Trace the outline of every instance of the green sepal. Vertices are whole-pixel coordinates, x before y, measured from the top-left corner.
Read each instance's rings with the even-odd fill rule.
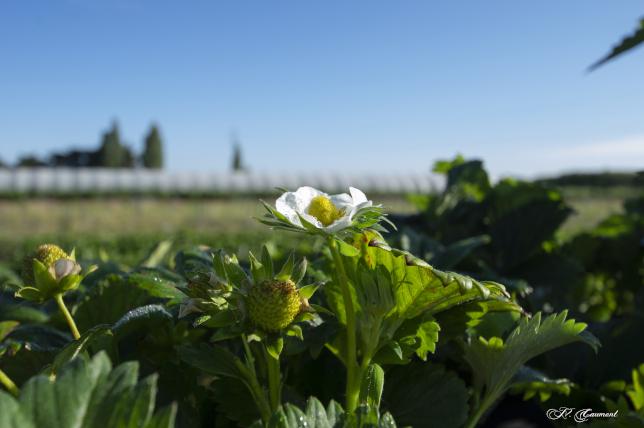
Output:
[[[301,261],[294,266],[291,276],[291,280],[296,284],[299,284],[303,279],[306,273],[308,263],[305,257]]]
[[[294,267],[294,257],[292,253],[291,253],[286,261],[283,265],[279,273],[276,275],[276,279],[284,281],[289,280],[291,280],[292,275]]]
[[[331,316],[335,316],[335,313],[323,306],[315,304],[310,304],[310,306],[315,312],[328,315]]]
[[[298,213],[298,216],[304,228],[308,231],[314,233],[320,233],[323,231],[317,227],[306,219],[300,215]]]
[[[281,353],[283,349],[284,344],[284,340],[282,336],[276,335],[272,335],[263,340],[266,347],[267,352],[274,358],[278,360]]]
[[[264,265],[256,258],[252,252],[249,252],[249,259],[251,271],[252,276],[255,283],[259,283],[264,280],[270,278],[265,276],[265,272]]]
[[[264,274],[266,279],[273,278],[274,272],[274,268],[272,259],[266,245],[263,244],[261,254],[261,261],[264,268]]]
[[[319,284],[311,284],[300,288],[298,291],[301,298],[310,299],[315,293],[319,287]]]
[[[41,291],[36,288],[32,287],[21,287],[15,294],[16,296],[30,301],[37,302],[41,302],[45,300],[45,299]]]
[[[37,289],[40,290],[44,298],[47,299],[55,294],[58,285],[55,279],[51,274],[48,269],[43,263],[36,259],[33,259],[34,280],[35,284],[34,284]]]
[[[295,337],[302,341],[304,341],[302,328],[299,325],[293,324],[287,328],[286,332],[287,336]]]
[[[71,274],[70,275],[63,277],[57,285],[55,290],[58,292],[65,292],[77,288],[83,278],[80,274]]]

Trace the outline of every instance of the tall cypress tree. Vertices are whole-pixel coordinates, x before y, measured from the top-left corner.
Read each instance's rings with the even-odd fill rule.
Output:
[[[235,143],[233,147],[233,149],[232,170],[236,172],[240,172],[244,170],[245,169],[243,164],[241,148],[240,144],[236,143]]]
[[[115,168],[124,167],[125,159],[125,151],[120,140],[120,134],[117,123],[113,122],[111,129],[104,133],[101,146],[99,150],[98,159],[99,157],[99,166],[109,168]]]
[[[152,125],[148,134],[145,139],[145,145],[142,157],[142,162],[144,167],[152,169],[159,169],[163,168],[163,153],[161,136],[157,126],[156,125]]]

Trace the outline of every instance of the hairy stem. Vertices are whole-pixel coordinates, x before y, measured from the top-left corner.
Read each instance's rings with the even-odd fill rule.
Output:
[[[357,361],[356,320],[356,316],[351,293],[346,273],[340,253],[334,238],[329,237],[328,242],[334,261],[336,272],[336,278],[339,283],[346,312],[347,346],[346,362],[347,370],[346,393],[346,409],[348,413],[354,412],[357,407],[359,398],[361,380],[359,377],[359,369]]]
[[[246,369],[248,370],[248,374],[246,382],[246,385],[250,392],[254,400],[262,420],[264,424],[267,424],[272,414],[271,408],[266,397],[265,391],[261,386],[257,377],[254,361],[254,357],[248,343],[246,335],[242,335],[242,341],[246,357]]]
[[[269,399],[272,411],[275,412],[281,404],[281,384],[280,361],[272,356],[264,349],[265,359],[266,359],[268,380],[269,392]]]
[[[1,370],[0,371],[0,384],[4,385],[5,388],[13,395],[17,397],[19,394],[19,390],[17,386],[15,384],[6,374],[6,373]]]
[[[497,396],[496,394],[488,394],[486,393],[478,406],[474,412],[470,416],[464,428],[475,428],[478,424],[480,420],[494,403],[495,403]],[[478,399],[475,402],[475,403],[479,401]],[[475,398],[479,397],[477,396]]]
[[[63,300],[63,295],[58,293],[55,297],[56,302],[68,325],[75,340],[79,339],[81,336],[71,314],[67,308]]]

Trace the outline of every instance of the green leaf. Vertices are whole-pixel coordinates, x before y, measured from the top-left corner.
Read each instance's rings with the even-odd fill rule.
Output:
[[[396,424],[390,414],[379,416],[377,409],[366,406],[360,406],[355,415],[347,415],[339,404],[333,401],[325,408],[316,397],[310,397],[307,401],[306,409],[301,409],[294,405],[289,403],[279,408],[277,412],[273,414],[268,423],[266,428],[395,428]],[[257,422],[251,428],[263,427],[262,422]]]
[[[145,426],[145,428],[170,428],[174,427],[177,411],[177,405],[173,403],[173,404],[162,409],[155,414],[149,421]]]
[[[415,351],[418,357],[424,361],[427,359],[427,353],[434,353],[436,349],[436,344],[438,340],[440,328],[439,324],[433,320],[428,320],[419,325],[416,333],[416,337],[418,342],[418,346]]]
[[[258,412],[256,406],[252,405],[254,399],[247,386],[241,381],[237,379],[229,377],[221,377],[214,380],[212,384],[212,396],[217,405],[217,412],[226,416],[227,418],[237,422],[242,426],[249,426],[261,416]],[[265,428],[260,422],[260,428]]]
[[[169,299],[171,303],[176,303],[182,301],[186,296],[176,287],[175,282],[165,279],[161,273],[151,269],[150,269],[143,272],[133,273],[127,276],[127,280],[130,286],[136,287],[147,292],[150,297],[165,299]]]
[[[144,260],[139,263],[139,266],[150,268],[156,267],[162,264],[169,254],[173,244],[171,240],[165,240],[158,243],[151,251]]]
[[[335,241],[341,254],[348,257],[355,257],[359,255],[361,251],[357,248],[340,239],[336,239]]]
[[[627,392],[626,392],[632,403],[635,410],[640,411],[644,410],[644,363],[638,367],[640,368],[633,369],[632,374],[632,384],[628,386]]]
[[[182,346],[178,348],[178,353],[181,359],[192,366],[212,375],[223,376],[239,379],[244,381],[248,379],[249,374],[246,368],[239,358],[222,346],[201,344],[199,347],[191,346]]]
[[[414,318],[422,313],[435,314],[446,310],[452,307],[473,301],[497,300],[504,301],[509,301],[509,296],[502,285],[488,282],[479,282],[469,277],[451,272],[444,272],[431,267],[415,266],[408,266],[404,255],[395,255],[389,251],[374,247],[368,247],[364,256],[372,266],[383,265],[391,274],[395,289],[396,309],[401,318]]]
[[[104,335],[111,335],[112,333],[108,325],[99,325],[83,333],[79,339],[73,341],[62,349],[55,358],[51,366],[51,373],[57,373],[61,367],[78,356],[87,349],[91,345],[93,341]]]
[[[171,328],[173,324],[173,317],[166,309],[159,305],[147,305],[132,310],[127,313],[113,325],[112,330],[114,334],[117,338],[122,338],[138,330],[150,331],[157,327],[166,327]]]
[[[0,304],[0,321],[16,321],[22,323],[38,324],[47,322],[49,320],[49,316],[40,309],[26,305],[23,301],[18,304],[7,303]]]
[[[590,66],[588,71],[592,71],[615,58],[632,49],[644,42],[644,19],[640,19],[639,26],[634,33],[626,37],[618,44],[605,56]]]
[[[533,358],[548,351],[573,342],[584,342],[596,350],[599,346],[598,340],[590,334],[582,334],[586,327],[585,323],[579,323],[572,319],[567,320],[567,311],[549,316],[542,321],[541,313],[537,313],[534,317],[530,318],[525,317],[520,320],[517,327],[512,331],[505,342],[501,338],[493,337],[488,340],[480,337],[471,341],[465,348],[464,357],[472,368],[474,387],[479,394],[485,390],[485,394],[481,401],[483,408],[489,408],[510,386],[512,380],[523,365]]]
[[[544,402],[550,399],[553,394],[568,396],[575,384],[567,379],[552,379],[537,371],[528,367],[523,366],[514,378],[510,391],[513,394],[522,394],[524,400],[528,400],[534,397],[538,398],[540,402]]]
[[[0,321],[0,342],[10,333],[20,324],[16,321]]]
[[[85,331],[98,324],[114,324],[127,313],[136,308],[154,302],[158,302],[158,298],[171,299],[179,299],[179,296],[184,296],[174,286],[163,280],[157,278],[155,274],[134,274],[128,277],[111,275],[89,291],[83,298],[74,311],[74,317],[80,330]]]
[[[528,260],[542,249],[543,243],[553,238],[557,230],[573,212],[562,199],[560,195],[538,184],[521,182],[510,180],[504,180],[496,185],[486,200],[489,213],[489,232],[491,239],[489,250],[494,256],[495,264],[501,269],[506,271]]]
[[[360,406],[354,415],[347,415],[337,402],[331,401],[325,409],[316,397],[311,397],[307,400],[306,409],[301,409],[294,405],[289,403],[282,406],[272,416],[267,425],[263,425],[260,420],[251,426],[251,428],[364,428],[396,428],[396,424],[392,416],[387,413],[381,416],[377,409],[364,405]]]
[[[445,247],[434,253],[429,261],[432,265],[440,267],[444,269],[452,269],[465,259],[475,250],[490,243],[491,239],[488,235],[480,235],[457,241]]]
[[[0,425],[4,428],[93,428],[116,427],[144,427],[152,420],[156,394],[156,375],[137,383],[138,371],[138,362],[128,362],[112,370],[110,361],[105,354],[99,353],[90,361],[76,359],[62,368],[54,381],[43,375],[32,378],[23,386],[19,399],[14,399],[6,394],[0,392]],[[174,413],[154,420],[165,420],[165,424],[155,426],[169,428],[174,426]]]
[[[417,427],[456,428],[462,426],[469,412],[468,400],[469,396],[465,383],[453,372],[447,371],[441,364],[415,362],[409,365],[396,367],[388,371],[383,398],[383,408],[389,411],[400,425]]]
[[[371,364],[367,369],[363,376],[360,392],[360,402],[369,406],[378,409],[380,406],[384,383],[384,371],[378,364]]]

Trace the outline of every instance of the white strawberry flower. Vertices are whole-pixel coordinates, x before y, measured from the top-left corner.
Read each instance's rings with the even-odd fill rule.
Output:
[[[333,233],[351,226],[353,217],[360,209],[373,206],[372,202],[368,200],[363,192],[350,186],[350,194],[343,193],[335,195],[331,195],[309,186],[299,187],[295,192],[286,192],[277,199],[275,207],[277,211],[283,215],[295,226],[304,227],[302,219],[327,233]]]
[[[385,218],[381,206],[374,205],[361,190],[351,187],[349,189],[349,193],[330,195],[322,191],[309,186],[303,186],[292,192],[284,192],[276,201],[275,208],[265,205],[269,213],[263,221],[267,225],[279,228],[328,235],[337,234],[344,231],[378,227],[377,223]]]

